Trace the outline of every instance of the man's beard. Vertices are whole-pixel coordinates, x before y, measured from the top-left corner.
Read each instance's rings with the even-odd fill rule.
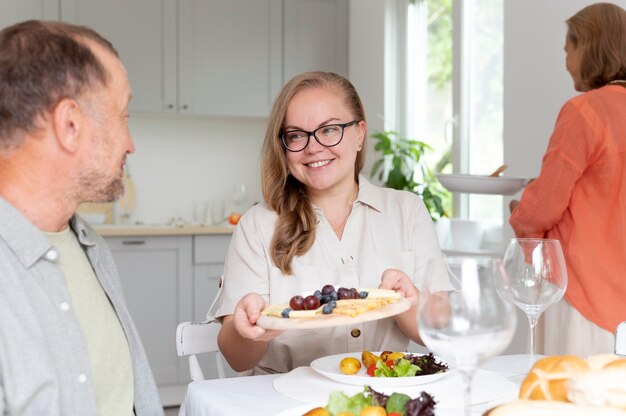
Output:
[[[124,193],[124,186],[122,177],[116,177],[106,183],[102,183],[102,178],[92,174],[89,176],[82,179],[79,185],[79,188],[82,192],[81,202],[86,202],[103,203],[114,202],[121,198]]]

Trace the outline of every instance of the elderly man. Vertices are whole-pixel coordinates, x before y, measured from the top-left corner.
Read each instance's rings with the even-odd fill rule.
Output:
[[[113,258],[103,240],[74,213],[80,202],[113,202],[123,193],[122,178],[126,155],[135,151],[127,123],[129,102],[131,95],[126,72],[111,44],[91,29],[58,22],[28,21],[0,31],[0,415],[163,415],[155,384],[144,350],[126,306]]]

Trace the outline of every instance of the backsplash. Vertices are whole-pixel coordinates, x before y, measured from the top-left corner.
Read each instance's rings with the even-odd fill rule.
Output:
[[[261,148],[265,132],[266,119],[213,119],[160,115],[144,115],[132,114],[130,120],[130,127],[137,151],[128,157],[127,164],[129,173],[136,189],[136,208],[129,219],[129,223],[166,223],[175,218],[184,221],[191,221],[194,201],[226,200],[226,212],[234,211],[233,191],[238,184],[244,184],[246,189],[246,200],[239,205],[240,209],[261,200],[259,169]]]

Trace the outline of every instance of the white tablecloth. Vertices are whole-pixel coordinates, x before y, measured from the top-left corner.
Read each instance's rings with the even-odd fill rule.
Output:
[[[274,387],[274,380],[284,375],[272,375],[215,379],[189,383],[185,400],[181,406],[179,416],[227,416],[253,414],[260,416],[272,416],[291,408],[303,406],[304,402],[279,393]],[[480,368],[500,375],[516,385],[505,395],[486,403],[481,403],[473,406],[473,414],[480,415],[487,409],[496,405],[516,398],[519,384],[529,368],[529,355],[497,356],[489,360]],[[449,407],[437,409],[437,416],[449,416],[462,414],[460,408]],[[341,391],[344,384],[336,383],[336,389]],[[318,403],[312,403],[314,408]]]

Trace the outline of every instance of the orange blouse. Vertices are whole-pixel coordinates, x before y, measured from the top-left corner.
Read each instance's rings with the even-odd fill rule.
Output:
[[[588,319],[608,331],[614,332],[618,323],[626,319],[626,88],[616,85],[609,85],[572,98],[562,107],[543,159],[540,176],[526,188],[518,205],[509,219],[517,237],[555,238],[561,241],[568,270],[568,286],[565,297],[569,303]]]

